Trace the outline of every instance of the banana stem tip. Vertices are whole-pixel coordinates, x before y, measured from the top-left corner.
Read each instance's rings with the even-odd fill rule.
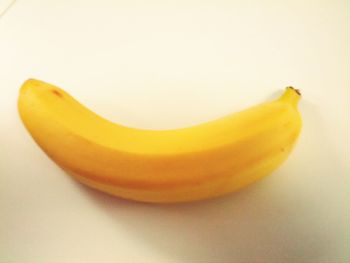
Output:
[[[299,89],[295,89],[294,87],[290,86],[289,86],[285,89],[290,89],[294,91],[295,92],[300,96],[302,95]]]

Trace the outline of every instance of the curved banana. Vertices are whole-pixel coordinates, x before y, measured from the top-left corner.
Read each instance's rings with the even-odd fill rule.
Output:
[[[25,82],[20,91],[18,104],[20,115],[26,127],[39,146],[60,166],[79,181],[93,188],[124,198],[147,202],[165,203],[170,202],[182,202],[209,198],[232,192],[259,179],[276,169],[289,154],[301,130],[301,118],[296,107],[301,93],[289,86],[280,98],[210,122],[186,128],[170,130],[149,130],[135,129],[112,123],[98,116],[83,106],[60,88],[38,80],[30,79]]]

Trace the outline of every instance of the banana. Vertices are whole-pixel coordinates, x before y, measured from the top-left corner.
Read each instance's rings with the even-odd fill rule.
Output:
[[[60,88],[39,80],[29,79],[21,87],[18,102],[19,113],[25,126],[35,141],[53,161],[80,182],[88,186],[119,197],[145,202],[162,203],[184,202],[210,198],[226,194],[237,190],[271,173],[286,159],[295,144],[301,130],[302,122],[297,107],[300,96],[299,91],[291,87],[287,88],[281,97],[273,101],[261,104],[216,120],[190,127],[171,130],[147,130],[132,128],[110,122],[93,113]]]

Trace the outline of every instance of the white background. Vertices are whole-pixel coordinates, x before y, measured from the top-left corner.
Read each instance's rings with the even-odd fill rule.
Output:
[[[197,1],[118,1],[18,0],[0,19],[0,262],[54,263],[70,262],[207,263],[346,263],[350,262],[350,139],[350,2],[346,0],[304,1],[242,0],[230,1],[217,0]],[[286,163],[270,176],[237,193],[213,200],[179,205],[150,205],[127,201],[105,195],[76,183],[50,160],[32,140],[19,119],[16,107],[19,86],[28,78],[37,78],[60,86],[93,110],[111,120],[135,127],[160,129],[181,127],[209,120],[278,96],[287,84],[301,89],[303,96],[300,106],[304,122],[302,134],[296,148]],[[10,2],[1,0],[0,9]]]

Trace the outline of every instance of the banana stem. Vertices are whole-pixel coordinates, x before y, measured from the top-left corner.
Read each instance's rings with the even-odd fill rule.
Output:
[[[301,97],[301,92],[297,89],[294,88],[290,86],[288,86],[285,91],[280,98],[280,100],[282,100],[292,104],[292,105],[296,107],[297,106],[299,101]]]

